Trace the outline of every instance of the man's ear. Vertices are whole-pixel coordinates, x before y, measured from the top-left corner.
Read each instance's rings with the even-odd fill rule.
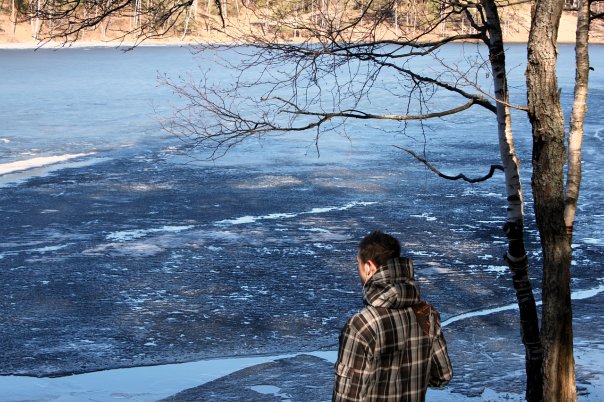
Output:
[[[368,261],[366,264],[366,265],[368,269],[367,275],[370,276],[374,274],[377,270],[377,266],[373,260],[368,260]]]

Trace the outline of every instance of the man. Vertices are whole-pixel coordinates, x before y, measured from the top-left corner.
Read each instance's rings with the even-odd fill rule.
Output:
[[[452,377],[452,369],[443,335],[441,331],[439,314],[430,304],[420,301],[419,292],[413,279],[413,265],[410,259],[400,256],[400,244],[396,238],[376,230],[363,238],[359,245],[358,270],[363,286],[363,299],[365,307],[348,320],[341,332],[333,397],[333,401],[425,401],[427,386],[438,387],[446,385]]]

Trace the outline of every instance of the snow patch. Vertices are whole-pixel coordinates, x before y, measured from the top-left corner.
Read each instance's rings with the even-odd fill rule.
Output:
[[[600,293],[604,292],[604,284],[599,284],[601,285],[595,288],[577,291],[571,293],[571,296],[572,300],[581,300],[590,298],[595,296],[599,294]]]
[[[175,233],[181,232],[187,230],[194,228],[194,225],[187,225],[185,226],[164,226],[160,228],[141,229],[137,229],[122,231],[113,232],[106,235],[106,239],[113,241],[124,242],[138,239],[154,233],[170,232]]]
[[[94,151],[90,153],[67,154],[63,155],[44,157],[38,157],[25,160],[2,164],[0,164],[0,175],[40,167],[65,161],[72,159],[78,158],[95,154]]]
[[[376,202],[368,202],[356,201],[340,206],[333,206],[317,208],[314,208],[309,211],[296,212],[292,213],[278,213],[256,216],[244,216],[232,219],[227,219],[215,222],[215,225],[236,225],[254,223],[258,221],[269,220],[275,220],[293,218],[303,215],[309,215],[320,214],[335,211],[344,211],[360,206],[366,206],[376,204]]]
[[[248,182],[237,185],[236,187],[242,189],[263,189],[288,186],[301,185],[303,182],[297,178],[290,176],[285,176],[267,175],[258,178],[256,182]]]
[[[446,320],[442,321],[442,326],[445,327],[455,322],[469,318],[488,315],[500,312],[519,309],[517,303],[510,304],[493,308],[478,310],[465,313],[451,317]],[[571,292],[571,300],[584,300],[595,296],[604,291],[604,284],[599,284],[601,285],[595,288]],[[536,301],[536,305],[538,306],[542,305],[542,301]]]
[[[498,277],[504,275],[508,274],[509,270],[510,269],[506,266],[500,266],[490,265],[483,269],[487,272],[491,272],[496,273]]]
[[[410,215],[410,217],[412,217],[424,219],[427,221],[436,221],[437,219],[437,218],[428,213],[421,213],[423,214],[415,215]]]
[[[249,388],[256,392],[265,395],[272,395],[281,398],[282,401],[290,401],[292,396],[286,393],[281,393],[281,388],[275,386],[269,385],[256,385]]]
[[[112,242],[89,249],[84,250],[81,254],[88,255],[93,255],[104,254],[110,252],[115,255],[122,256],[147,257],[157,254],[165,250],[164,248],[157,245],[143,242],[121,243]]]
[[[586,238],[582,239],[585,244],[600,246],[604,245],[604,243],[602,239],[592,238]]]
[[[70,243],[66,244],[53,246],[49,246],[28,250],[27,251],[31,253],[33,252],[42,253],[44,253],[51,252],[60,250],[65,248],[72,244],[73,243]]]

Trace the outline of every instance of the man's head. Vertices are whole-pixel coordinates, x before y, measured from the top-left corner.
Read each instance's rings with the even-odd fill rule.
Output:
[[[380,231],[373,231],[362,239],[359,244],[359,252],[357,257],[359,274],[363,283],[366,283],[369,278],[376,272],[379,267],[386,265],[388,260],[399,257],[401,250],[399,241],[395,238]]]

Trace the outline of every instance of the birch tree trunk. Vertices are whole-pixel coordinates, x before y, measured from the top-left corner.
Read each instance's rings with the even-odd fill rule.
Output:
[[[399,9],[398,4],[398,0],[396,0],[394,3],[394,18],[395,34],[398,38],[399,32],[399,28],[398,15]]]
[[[36,5],[36,12],[35,14],[36,16],[34,20],[32,20],[32,36],[35,40],[39,40],[39,35],[41,28],[42,21],[40,17],[41,11],[41,0],[37,0]]]
[[[16,32],[17,21],[16,18],[16,9],[15,0],[12,0],[11,19],[11,20],[13,23],[13,36]]]
[[[189,21],[191,17],[192,7],[189,7],[185,15],[185,19],[183,33],[180,39],[181,41],[184,40],[187,34],[189,25]]]
[[[566,200],[564,216],[567,233],[571,243],[582,173],[581,166],[581,153],[583,137],[583,125],[587,107],[589,68],[589,53],[588,49],[589,39],[589,0],[579,0],[578,4],[577,19],[576,44],[575,45],[576,67],[574,98],[570,123],[570,128],[568,142],[568,153],[569,157],[566,186]]]
[[[571,251],[564,220],[565,199],[564,194],[564,168],[566,156],[564,122],[556,76],[556,65],[557,55],[556,42],[563,4],[560,0],[540,0],[535,3],[528,43],[528,61],[526,73],[529,120],[532,126],[533,146],[532,163],[533,167],[532,184],[537,225],[539,230],[543,255],[543,274],[542,343],[544,350],[543,370],[544,400],[561,402],[576,401],[576,393],[573,348],[572,315],[570,292],[570,275]]]
[[[513,140],[504,47],[500,20],[497,7],[494,0],[481,0],[487,20],[489,53],[495,91],[498,127],[499,146],[505,177],[505,182],[508,205],[506,222],[504,230],[508,238],[508,250],[505,259],[511,271],[515,291],[519,308],[522,341],[525,348],[525,359],[527,380],[526,387],[526,401],[540,401],[542,397],[542,366],[543,352],[540,339],[538,316],[533,292],[528,273],[528,261],[524,241],[524,204],[519,169],[519,160],[516,154]]]

